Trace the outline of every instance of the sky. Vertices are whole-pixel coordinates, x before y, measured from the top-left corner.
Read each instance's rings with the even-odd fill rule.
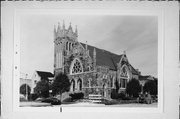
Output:
[[[157,68],[158,34],[158,20],[156,16],[133,16],[111,15],[44,15],[35,15],[25,15],[21,18],[20,33],[20,72],[23,74],[28,74],[28,78],[31,78],[35,70],[46,71],[53,73],[54,55],[54,42],[53,44],[54,36],[54,26],[58,26],[58,21],[62,25],[64,19],[64,21],[67,29],[69,27],[70,21],[74,31],[76,24],[78,29],[78,41],[88,44],[111,52],[120,55],[125,51],[128,58],[128,60],[135,69],[139,69],[142,75],[151,75],[157,77]]]

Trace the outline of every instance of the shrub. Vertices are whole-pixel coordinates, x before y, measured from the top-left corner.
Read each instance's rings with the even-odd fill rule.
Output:
[[[114,99],[121,99],[125,98],[125,94],[123,93],[117,93],[116,90],[112,90],[111,94],[111,98]]]
[[[132,100],[134,98],[129,97],[126,97],[122,98],[122,100]]]
[[[116,100],[110,100],[104,99],[103,98],[102,103],[106,105],[111,105],[118,104],[120,102]]]
[[[37,99],[38,98],[38,94],[30,94],[28,97],[29,100],[33,101]]]
[[[117,94],[116,90],[112,90],[111,94],[111,98],[114,99],[118,99],[118,92]]]
[[[124,93],[119,93],[118,96],[118,98],[123,99],[126,97]]]
[[[144,92],[148,92],[152,95],[157,95],[157,83],[155,81],[151,80],[147,82],[146,82],[144,86]]]
[[[62,96],[62,93],[67,92],[69,91],[70,87],[71,84],[69,79],[67,75],[63,73],[59,73],[56,77],[55,75],[55,78],[51,86],[52,90],[52,94],[54,95],[58,95],[59,93],[61,99]]]
[[[140,90],[141,92],[141,87],[139,81],[135,79],[130,80],[127,84],[126,93],[130,95],[128,96],[138,97]]]
[[[38,81],[36,87],[34,88],[34,92],[38,95],[45,98],[49,97],[49,84],[48,79],[43,79],[40,81]]]
[[[71,96],[72,100],[81,99],[83,99],[84,95],[81,91],[81,93],[72,93],[68,95]]]

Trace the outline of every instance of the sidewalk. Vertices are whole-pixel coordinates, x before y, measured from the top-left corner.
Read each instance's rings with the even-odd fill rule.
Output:
[[[108,105],[96,103],[84,102],[80,102],[69,104],[53,105],[49,104],[51,103],[34,102],[20,102],[20,107],[45,107],[47,106],[56,107],[60,106],[65,107],[79,107],[77,106],[81,107],[85,106],[89,107],[87,106],[92,107],[151,107],[149,108],[153,107],[157,107],[157,103],[147,104],[132,103],[130,104],[120,104]]]
[[[20,107],[40,107],[45,106],[43,107],[48,106],[53,106],[49,103],[45,103],[39,102],[20,102]]]

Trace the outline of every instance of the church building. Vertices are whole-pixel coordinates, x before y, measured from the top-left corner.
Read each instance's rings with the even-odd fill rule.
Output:
[[[56,75],[60,72],[66,73],[68,76],[70,80],[71,85],[70,90],[70,92],[83,92],[85,97],[88,97],[89,94],[97,94],[101,95],[106,98],[110,98],[111,91],[116,88],[115,82],[118,83],[119,87],[119,92],[124,92],[126,88],[127,84],[127,82],[133,78],[137,79],[138,81],[140,73],[137,69],[136,71],[133,67],[129,62],[127,56],[125,52],[122,54],[115,54],[106,50],[102,49],[86,44],[82,43],[78,41],[78,33],[77,26],[74,30],[71,25],[71,23],[68,28],[65,28],[65,24],[63,22],[62,27],[59,23],[57,28],[54,28],[54,74]]]

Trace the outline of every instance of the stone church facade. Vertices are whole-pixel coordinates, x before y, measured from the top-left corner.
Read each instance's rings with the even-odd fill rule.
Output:
[[[115,83],[116,81],[120,87],[118,92],[122,92],[126,90],[127,82],[133,78],[138,79],[139,75],[140,74],[138,70],[134,69],[130,63],[129,62],[125,52],[122,54],[115,54],[105,50],[97,48],[93,46],[79,42],[78,39],[78,32],[77,27],[73,30],[71,23],[68,28],[65,28],[65,24],[63,23],[61,27],[59,23],[57,28],[54,28],[54,73],[56,76],[59,72],[63,72],[67,74],[70,80],[71,85],[70,90],[70,92],[83,92],[86,98],[90,94],[99,94],[106,98],[110,98],[111,91],[116,88]]]

